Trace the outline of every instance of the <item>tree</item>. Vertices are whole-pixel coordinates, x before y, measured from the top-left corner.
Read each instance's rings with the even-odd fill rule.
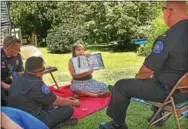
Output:
[[[54,17],[53,19],[52,28],[49,34],[50,38],[48,38],[48,49],[54,51],[55,50],[63,52],[65,50],[67,53],[76,38],[80,38],[89,44],[95,44],[108,43],[116,41],[120,47],[117,49],[129,49],[133,46],[130,43],[131,39],[138,38],[144,38],[148,36],[146,32],[151,30],[152,20],[159,14],[159,10],[161,7],[162,2],[58,2],[58,6],[57,9],[53,10]],[[69,44],[69,47],[67,50],[63,49],[68,47],[64,47],[62,50],[59,46],[65,45],[65,41],[57,41],[51,38],[58,36],[56,35],[60,35],[58,39],[66,39],[66,44]],[[72,38],[67,39],[67,34],[70,36],[73,31],[75,35],[72,35]],[[51,45],[55,42],[56,45]],[[49,48],[53,46],[55,48]]]
[[[10,2],[10,16],[14,26],[21,28],[23,36],[24,35],[28,35],[31,37],[32,37],[31,43],[33,43],[35,33],[36,35],[37,33],[40,37],[45,38],[47,35],[47,30],[51,28],[51,26],[53,19],[53,14],[50,12],[57,7],[57,2],[26,2],[28,1],[23,2],[19,1],[21,2]]]
[[[87,31],[83,28],[85,19],[85,4],[82,4],[82,2],[59,2],[58,4],[58,8],[55,10],[53,10],[54,19],[53,20],[52,28],[49,32],[48,36],[47,37],[47,44],[48,50],[50,50],[52,52],[58,53],[62,52],[61,53],[69,52],[71,49],[72,44],[77,40],[81,40],[85,38],[87,34]]]
[[[108,43],[113,41],[117,41],[121,48],[125,49],[126,47],[130,46],[130,40],[134,38],[142,38],[146,37],[146,33],[145,32],[151,29],[151,24],[153,19],[159,14],[159,9],[160,11],[162,2],[90,2],[86,4],[88,7],[86,15],[85,27],[84,27],[89,33],[87,39],[90,39],[91,44],[96,43]]]

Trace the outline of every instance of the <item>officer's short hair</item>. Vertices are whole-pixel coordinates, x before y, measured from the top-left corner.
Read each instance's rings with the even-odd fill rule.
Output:
[[[28,72],[35,72],[42,68],[43,66],[44,61],[42,57],[38,57],[32,56],[33,57],[29,57],[26,61],[25,66],[25,71]]]
[[[9,46],[13,45],[17,43],[20,44],[21,42],[19,39],[13,36],[6,36],[3,42],[3,48],[7,48]]]

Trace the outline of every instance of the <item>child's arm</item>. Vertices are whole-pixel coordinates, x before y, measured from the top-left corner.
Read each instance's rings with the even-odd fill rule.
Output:
[[[87,72],[79,74],[75,74],[74,69],[72,65],[71,61],[69,61],[69,69],[70,73],[73,78],[81,78],[87,76],[92,75],[93,71],[94,70],[90,70]]]

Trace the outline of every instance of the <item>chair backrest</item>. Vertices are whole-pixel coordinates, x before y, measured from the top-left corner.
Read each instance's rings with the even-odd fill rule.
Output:
[[[20,53],[24,61],[26,61],[28,58],[33,56],[42,57],[44,61],[44,63],[46,66],[47,67],[49,66],[47,65],[45,60],[42,55],[42,54],[38,48],[34,46],[30,45],[23,45],[25,46],[21,46],[21,52]]]
[[[188,71],[185,75],[184,73],[184,76],[178,81],[177,85],[177,89],[188,88]]]
[[[170,98],[174,93],[177,89],[183,89],[188,88],[188,72],[184,74],[178,81],[174,87],[169,94],[165,100],[166,101],[168,101]]]

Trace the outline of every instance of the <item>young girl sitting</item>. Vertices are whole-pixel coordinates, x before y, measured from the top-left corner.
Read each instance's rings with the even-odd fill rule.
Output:
[[[71,83],[71,89],[73,93],[73,97],[77,98],[81,96],[99,97],[105,97],[110,95],[110,93],[107,89],[107,85],[104,83],[97,81],[93,79],[92,78],[92,73],[95,71],[91,70],[90,71],[83,73],[79,74],[75,74],[73,66],[71,60],[69,60],[69,69],[71,76],[72,74],[73,79]],[[72,57],[82,56],[86,56],[90,54],[86,54],[85,50],[85,46],[79,41],[78,41],[73,45],[72,50]]]

